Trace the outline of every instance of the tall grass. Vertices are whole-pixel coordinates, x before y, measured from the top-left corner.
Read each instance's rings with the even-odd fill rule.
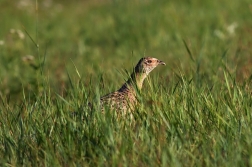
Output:
[[[251,19],[250,1],[226,1],[218,2],[210,1],[200,2],[195,0],[190,2],[180,1],[132,1],[128,2],[116,1],[109,1],[101,3],[88,1],[82,2],[53,1],[37,2],[31,5],[13,4],[7,1],[0,2],[0,8],[7,14],[2,17],[2,24],[0,34],[0,86],[0,166],[193,166],[252,166],[252,154],[251,111],[252,107],[251,90],[251,55],[252,51],[250,47]],[[126,77],[119,71],[123,70],[130,71],[141,56],[150,55],[166,62],[167,67],[158,68],[153,71],[145,82],[138,105],[133,114],[133,119],[128,116],[118,118],[115,112],[100,113],[97,108],[99,97],[120,87]],[[93,103],[94,109],[89,108],[89,103]],[[230,27],[239,26],[231,32]]]

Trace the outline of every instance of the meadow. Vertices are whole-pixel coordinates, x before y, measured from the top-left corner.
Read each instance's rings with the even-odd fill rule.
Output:
[[[0,166],[170,166],[252,166],[252,16],[252,2],[248,0],[219,1],[207,0],[203,1],[197,0],[134,0],[125,1],[119,0],[77,0],[71,1],[48,0],[41,1],[27,0],[13,1],[0,0],[0,21]],[[138,106],[134,112],[134,120],[127,116],[117,119],[114,112],[101,113],[88,107],[89,102],[96,105],[99,97],[119,88],[127,78],[126,70],[130,73],[140,58],[146,56],[153,56],[165,62],[166,66],[159,67],[152,72],[144,84]]]

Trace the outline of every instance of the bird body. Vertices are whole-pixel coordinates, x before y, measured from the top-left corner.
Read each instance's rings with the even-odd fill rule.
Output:
[[[125,84],[118,90],[114,92],[108,94],[100,98],[100,103],[101,109],[103,112],[105,108],[107,108],[118,111],[126,112],[134,109],[134,108],[137,103],[137,95],[138,93],[142,88],[143,83],[145,79],[151,71],[159,65],[165,65],[165,63],[155,58],[149,57],[145,57],[140,59],[138,63],[135,67],[132,74],[131,75]]]

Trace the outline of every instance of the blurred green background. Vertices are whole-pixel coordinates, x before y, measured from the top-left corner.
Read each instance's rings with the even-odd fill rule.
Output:
[[[252,0],[247,0],[190,0],[87,0],[83,1],[37,0],[0,0],[0,166],[194,166],[252,166],[252,111],[252,81]],[[152,56],[164,61],[168,65],[156,68],[144,84],[139,104],[133,113],[134,119],[125,118],[115,119],[115,113],[107,112],[103,114],[89,108],[88,103],[96,104],[94,98],[120,88],[126,77],[124,70],[131,71],[142,56]]]
[[[181,0],[177,1],[173,0],[138,0],[134,1],[108,0],[65,1],[53,0],[46,0],[42,1],[28,0],[13,1],[1,0],[0,5],[1,12],[0,23],[0,92],[2,96],[7,96],[14,101],[22,99],[22,93],[33,93],[38,94],[43,88],[43,84],[45,77],[52,90],[63,95],[69,87],[68,73],[74,82],[78,80],[76,68],[80,74],[83,82],[88,86],[90,80],[98,84],[102,77],[102,93],[108,92],[117,88],[124,82],[121,72],[125,69],[130,71],[140,58],[144,56],[150,56],[158,58],[166,62],[167,66],[163,68],[158,68],[154,75],[159,75],[164,78],[161,82],[168,84],[173,74],[182,72],[189,76],[196,72],[209,82],[214,79],[224,79],[219,65],[224,62],[227,68],[241,83],[251,77],[252,49],[251,45],[252,25],[252,2],[248,0],[225,0],[219,1]],[[189,55],[184,43],[188,46],[192,56]]]

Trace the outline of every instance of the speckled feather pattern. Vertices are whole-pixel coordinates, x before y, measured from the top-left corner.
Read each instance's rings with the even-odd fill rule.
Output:
[[[109,109],[124,113],[124,114],[129,111],[132,111],[137,103],[137,90],[141,90],[142,86],[144,80],[151,71],[156,67],[161,64],[161,65],[165,65],[165,63],[155,58],[148,57],[142,58],[141,58],[136,66],[133,71],[130,78],[128,80],[120,89],[114,92],[108,94],[100,98],[100,104],[102,112],[104,112],[104,110],[109,108]]]
[[[104,96],[100,99],[102,108],[101,106],[102,111],[104,111],[104,107],[107,107],[112,109],[113,110],[127,111],[128,109],[132,109],[135,105],[137,103],[136,96],[134,88],[129,88],[128,86],[124,85],[119,89],[119,90],[112,93],[108,94]]]

